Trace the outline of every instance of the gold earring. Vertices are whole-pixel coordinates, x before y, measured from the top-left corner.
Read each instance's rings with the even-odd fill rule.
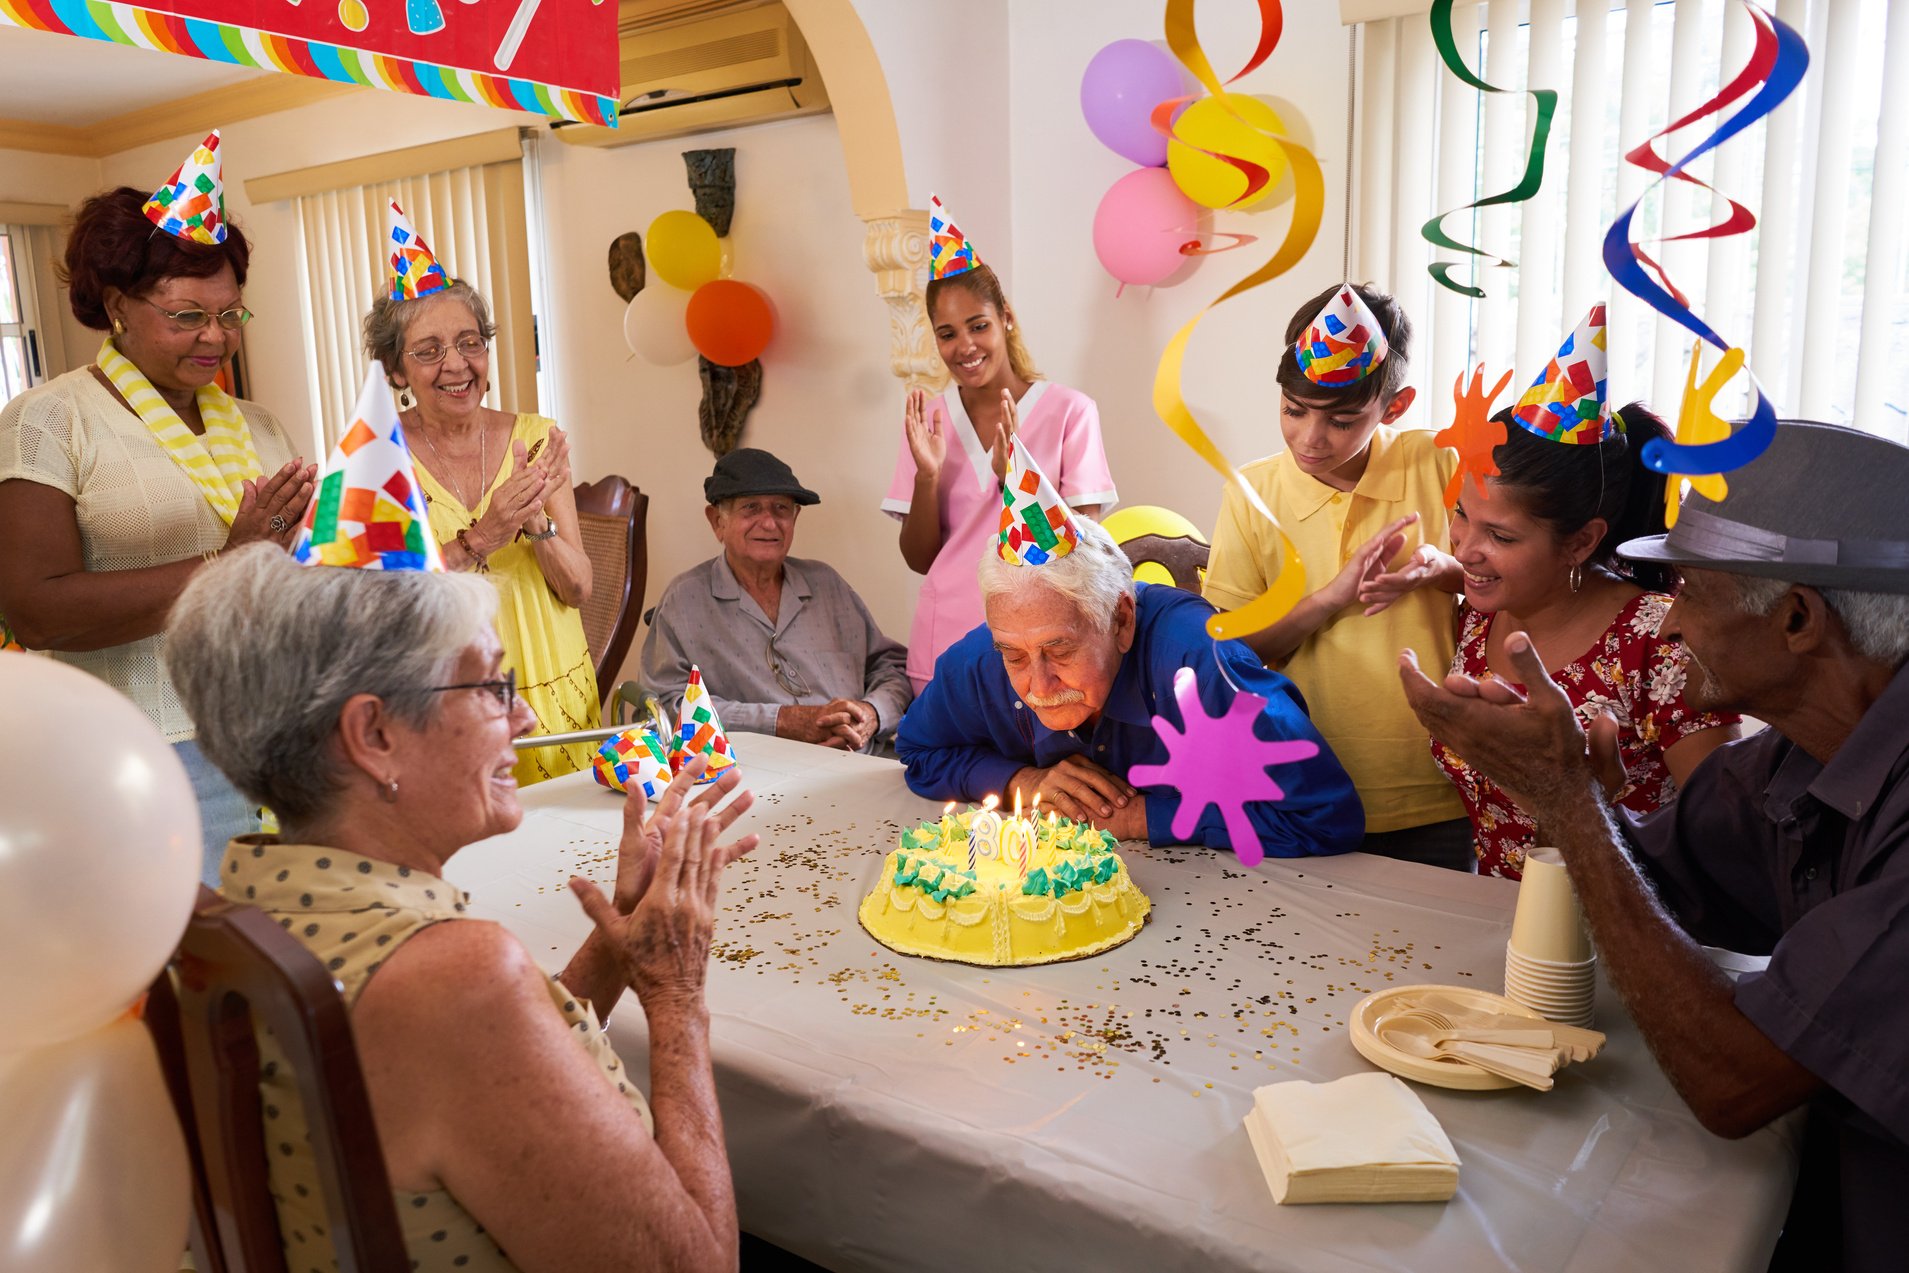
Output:
[[[119,335],[124,334],[125,330],[124,323],[116,316],[113,320],[112,328],[114,335]]]

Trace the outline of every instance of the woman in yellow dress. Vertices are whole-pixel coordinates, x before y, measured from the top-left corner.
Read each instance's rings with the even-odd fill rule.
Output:
[[[484,297],[465,281],[448,278],[405,222],[401,228],[411,248],[401,271],[394,262],[389,293],[378,298],[364,320],[365,352],[382,364],[403,408],[400,418],[448,570],[484,572],[499,590],[497,629],[522,696],[537,716],[541,733],[589,729],[601,723],[598,689],[579,609],[590,596],[593,570],[580,542],[565,433],[551,420],[534,414],[496,411],[481,404],[489,385],[489,343],[495,332]],[[514,772],[520,786],[590,767],[592,744],[525,749]]]

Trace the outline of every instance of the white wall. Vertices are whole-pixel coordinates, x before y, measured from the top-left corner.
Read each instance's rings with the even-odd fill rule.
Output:
[[[549,340],[580,477],[620,472],[650,493],[651,602],[673,575],[712,553],[699,487],[713,460],[698,438],[695,364],[657,369],[628,356],[605,263],[609,242],[667,209],[692,207],[679,153],[689,148],[737,146],[738,200],[732,239],[736,277],[764,286],[777,306],[778,334],[763,358],[766,384],[743,441],[778,452],[825,501],[802,516],[796,553],[829,559],[857,586],[889,633],[905,638],[918,583],[901,562],[894,523],[878,512],[899,441],[899,390],[888,365],[888,321],[865,264],[834,118],[827,116],[605,150],[546,144],[545,197],[551,240]],[[1097,49],[1119,37],[1160,38],[1160,0],[985,0],[961,11],[962,42],[951,44],[946,6],[926,0],[855,0],[888,76],[914,205],[943,193],[989,260],[999,264],[1043,370],[1097,398],[1123,503],[1163,503],[1210,527],[1220,482],[1152,413],[1151,378],[1160,349],[1178,325],[1267,256],[1285,230],[1288,208],[1216,216],[1220,228],[1260,235],[1258,244],[1192,264],[1171,285],[1116,298],[1091,249],[1091,221],[1102,192],[1132,166],[1094,141],[1077,106],[1080,74]],[[297,427],[310,427],[294,213],[289,203],[252,207],[243,179],[494,128],[528,118],[461,104],[369,92],[225,126],[229,207],[256,244],[246,301],[259,316],[246,334],[254,394]],[[1237,86],[1303,106],[1327,177],[1327,204],[1320,241],[1290,275],[1224,307],[1201,327],[1187,363],[1187,396],[1214,438],[1239,462],[1277,449],[1276,398],[1269,367],[1285,322],[1299,300],[1339,279],[1345,188],[1345,35],[1331,6],[1287,5],[1285,38],[1269,64]],[[193,121],[174,139],[107,158],[82,185],[156,185],[215,121]],[[1201,35],[1222,75],[1236,69],[1254,42],[1253,5],[1202,6]],[[6,155],[0,154],[0,198],[8,195]]]
[[[607,247],[621,232],[646,230],[652,218],[671,208],[692,208],[681,151],[735,145],[738,199],[731,234],[735,277],[764,288],[774,302],[778,331],[763,357],[764,389],[741,440],[781,456],[823,501],[800,515],[795,553],[828,560],[850,579],[889,634],[905,640],[917,586],[899,556],[897,525],[879,511],[900,445],[901,390],[888,365],[888,320],[862,256],[863,227],[852,212],[835,120],[821,116],[607,150],[553,146],[546,148],[545,195],[548,216],[559,233],[552,245],[553,337],[568,429],[575,433],[580,473],[621,472],[649,493],[650,603],[673,575],[717,551],[703,514],[702,484],[714,461],[700,441],[696,410],[701,390],[695,362],[657,368],[630,356],[620,332],[624,304],[607,281]],[[649,287],[667,287],[652,273]]]
[[[1013,126],[1010,131],[1016,259],[1022,264],[1007,288],[1044,372],[1097,398],[1122,504],[1165,504],[1209,530],[1216,518],[1221,479],[1168,430],[1151,408],[1152,379],[1161,349],[1180,325],[1269,257],[1287,230],[1291,205],[1213,215],[1215,228],[1260,236],[1252,246],[1203,258],[1153,290],[1129,288],[1116,300],[1116,283],[1099,265],[1090,242],[1093,214],[1108,186],[1136,167],[1097,142],[1083,120],[1078,98],[1081,75],[1094,53],[1116,38],[1162,41],[1161,0],[1095,0],[1089,22],[1078,4],[1015,0],[1011,64]],[[1286,4],[1283,40],[1266,65],[1232,87],[1300,105],[1310,126],[1328,187],[1322,229],[1310,252],[1291,272],[1215,310],[1197,329],[1186,360],[1183,388],[1197,418],[1235,464],[1281,449],[1273,367],[1286,323],[1301,301],[1340,280],[1344,221],[1347,75],[1346,36],[1332,4]],[[1251,4],[1200,5],[1200,39],[1220,76],[1243,66],[1258,37],[1257,8]]]

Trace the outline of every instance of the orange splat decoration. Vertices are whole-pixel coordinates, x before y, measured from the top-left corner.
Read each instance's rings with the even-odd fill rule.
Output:
[[[1481,492],[1487,479],[1496,476],[1498,471],[1493,454],[1495,447],[1507,441],[1506,425],[1491,421],[1492,405],[1511,380],[1513,372],[1508,369],[1487,394],[1482,389],[1484,366],[1481,362],[1475,369],[1468,389],[1462,371],[1454,386],[1454,419],[1452,424],[1439,432],[1434,439],[1438,445],[1455,447],[1459,453],[1459,463],[1446,488],[1444,502],[1448,508],[1454,508],[1467,475],[1474,476]]]

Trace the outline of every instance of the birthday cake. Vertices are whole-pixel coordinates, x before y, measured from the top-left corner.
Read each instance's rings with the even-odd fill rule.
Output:
[[[885,857],[879,879],[859,907],[859,922],[882,944],[901,953],[990,966],[1033,965],[1091,956],[1125,942],[1139,932],[1151,910],[1150,901],[1133,882],[1110,834],[1051,815],[1044,819],[1005,818],[985,808],[950,814],[901,833],[899,847]]]

